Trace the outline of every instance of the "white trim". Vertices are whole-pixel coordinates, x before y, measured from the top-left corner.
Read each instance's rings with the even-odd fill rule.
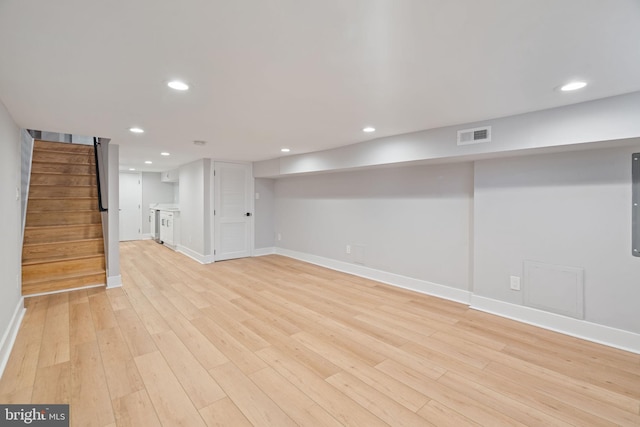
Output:
[[[253,254],[254,257],[257,257],[269,255],[276,254],[276,248],[274,247],[269,247],[265,248],[258,248],[254,249]]]
[[[122,287],[122,278],[121,274],[116,276],[111,276],[107,277],[107,283],[106,288],[109,289],[115,288]]]
[[[186,247],[181,245],[177,245],[176,251],[202,264],[209,264],[214,262],[214,255],[203,255],[190,249]]]
[[[374,280],[401,288],[466,304],[469,304],[471,293],[467,291],[418,279],[412,278],[359,265],[335,260],[318,256],[280,248],[275,248],[275,253],[281,255],[318,265],[334,270],[339,271]]]
[[[477,310],[493,314],[579,338],[605,345],[640,354],[640,334],[635,333],[556,314],[529,307],[519,305],[496,300],[472,294],[470,307]]]
[[[141,240],[153,240],[153,236],[149,233],[145,233],[141,235]]]
[[[105,287],[107,286],[103,283],[104,284],[99,284],[91,285],[80,287],[75,288],[58,290],[54,291],[45,292],[34,294],[25,295],[24,297],[27,298],[35,297],[39,296],[50,295],[61,293],[70,292],[79,290],[95,288],[100,287]]]
[[[24,297],[21,297],[17,304],[10,322],[0,342],[0,377],[1,379],[7,364],[16,339],[21,324],[26,310],[24,306]]]

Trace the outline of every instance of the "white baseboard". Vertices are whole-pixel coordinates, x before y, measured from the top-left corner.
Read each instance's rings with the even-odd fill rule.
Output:
[[[146,234],[142,234],[142,236],[141,240],[152,240],[153,238],[151,234],[149,233],[144,233]]]
[[[214,262],[214,255],[202,255],[197,252],[185,247],[179,244],[176,249],[178,252],[189,257],[202,264],[209,264]]]
[[[21,297],[17,304],[10,322],[0,341],[0,379],[2,377],[10,356],[12,350],[21,324],[25,313],[24,301],[24,297]]]
[[[254,258],[255,257],[270,255],[275,254],[276,252],[276,248],[274,247],[266,247],[268,248],[264,248],[254,249],[253,254]]]
[[[384,283],[394,286],[445,299],[466,304],[469,304],[471,292],[422,280],[383,271],[364,266],[299,252],[281,248],[275,248],[275,253],[281,255],[318,265],[328,268]]]
[[[472,294],[470,308],[486,312],[568,335],[605,345],[640,354],[640,334],[635,333],[585,321],[548,312],[533,308],[505,302]]]
[[[640,354],[640,334],[622,330],[528,307],[509,303],[476,295],[470,292],[430,282],[378,270],[363,266],[281,248],[275,248],[275,253],[335,270],[374,280],[405,289],[466,304],[471,308],[539,327],[634,353]]]
[[[118,287],[122,287],[122,279],[121,275],[116,275],[118,276],[111,276],[107,277],[107,286],[106,284],[107,289],[117,288]]]

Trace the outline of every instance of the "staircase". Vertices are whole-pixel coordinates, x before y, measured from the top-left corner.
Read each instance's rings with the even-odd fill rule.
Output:
[[[98,203],[94,150],[93,146],[35,140],[34,144],[31,176],[27,208],[22,259],[22,295],[30,295],[65,290],[106,283],[104,247],[101,219]]]

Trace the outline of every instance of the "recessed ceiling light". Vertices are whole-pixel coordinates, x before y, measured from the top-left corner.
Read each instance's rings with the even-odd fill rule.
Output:
[[[171,154],[167,152],[161,152],[160,154],[163,156],[168,156]]]
[[[375,128],[371,127],[366,127],[362,129],[363,132],[370,133],[375,131]]]
[[[133,168],[129,168],[129,171],[134,171],[137,169]]]
[[[146,161],[143,163],[148,164],[152,164],[152,161]]]
[[[168,87],[172,88],[172,89],[181,91],[185,91],[189,89],[189,86],[185,83],[181,81],[175,80],[167,83]]]
[[[286,153],[290,152],[291,150],[288,148],[283,148],[282,147],[281,152]]]
[[[131,131],[129,132],[136,133],[144,133],[144,130],[138,127],[133,127],[129,129]]]
[[[587,85],[587,83],[582,81],[575,81],[566,84],[560,87],[561,92],[562,91],[572,91],[577,90],[583,88]]]

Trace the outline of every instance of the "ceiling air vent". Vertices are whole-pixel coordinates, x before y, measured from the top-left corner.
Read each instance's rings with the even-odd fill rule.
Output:
[[[457,145],[465,145],[489,142],[491,141],[491,126],[482,127],[457,131]]]

